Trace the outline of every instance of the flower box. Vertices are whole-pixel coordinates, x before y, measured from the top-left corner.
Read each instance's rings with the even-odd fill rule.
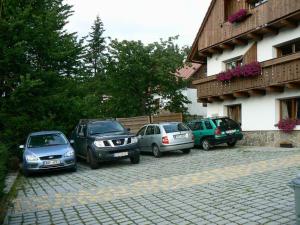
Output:
[[[278,128],[284,132],[285,133],[291,133],[295,128],[298,123],[298,121],[297,120],[289,119],[281,119],[278,123]]]
[[[231,23],[237,23],[241,22],[247,18],[248,16],[249,15],[247,10],[245,9],[240,9],[240,10],[233,14],[228,17],[228,21]]]
[[[254,62],[241,66],[239,66],[233,69],[222,72],[217,75],[217,80],[222,81],[229,81],[236,77],[236,78],[241,77],[253,77],[261,75],[261,70],[262,72],[261,66],[259,62]]]

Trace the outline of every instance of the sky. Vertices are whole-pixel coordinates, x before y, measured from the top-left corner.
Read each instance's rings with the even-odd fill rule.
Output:
[[[104,24],[105,31],[104,36],[108,36],[114,39],[123,40],[140,40],[146,44],[161,40],[160,38],[166,39],[171,36],[180,35],[179,40],[176,42],[181,46],[187,45],[191,46],[195,38],[209,5],[212,0],[124,0],[65,0],[65,2],[73,6],[74,14],[69,18],[69,22],[66,27],[69,32],[77,32],[79,37],[85,36],[91,31],[91,27],[98,14]]]

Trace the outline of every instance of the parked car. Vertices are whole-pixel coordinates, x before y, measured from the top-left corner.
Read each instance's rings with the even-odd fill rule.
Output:
[[[61,169],[69,169],[73,171],[77,170],[76,160],[73,148],[63,133],[59,131],[42,131],[29,134],[25,146],[20,144],[20,148],[24,149],[23,156],[23,169],[24,175],[28,176],[33,172],[48,170]]]
[[[239,124],[233,120],[227,117],[216,117],[212,118],[208,118],[192,121],[187,124],[193,132],[194,136],[195,146],[201,146],[204,150],[208,150],[216,145],[227,143],[227,145],[231,147],[235,146],[236,142],[243,138],[242,130]]]
[[[140,151],[138,146],[137,139],[134,135],[129,133],[129,130],[124,128],[118,121],[112,120],[81,120],[78,124],[73,132],[72,137],[74,141],[73,145],[77,156],[86,159],[92,169],[98,168],[99,162],[104,161],[108,161],[120,159],[129,158],[132,164],[137,164],[140,160]]]
[[[176,122],[170,122],[172,123],[150,124],[144,126],[138,131],[137,135],[139,144],[141,151],[152,152],[155,157],[160,157],[162,152],[180,150],[187,155],[194,146],[193,136],[192,132],[185,124]]]

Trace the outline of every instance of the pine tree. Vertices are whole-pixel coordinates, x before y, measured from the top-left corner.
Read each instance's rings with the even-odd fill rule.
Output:
[[[92,30],[89,35],[89,39],[87,41],[87,48],[86,61],[87,65],[86,66],[88,71],[91,75],[92,76],[96,76],[104,73],[104,67],[106,59],[106,41],[104,36],[103,38],[104,30],[104,26],[99,16],[97,16],[92,27],[91,28]]]

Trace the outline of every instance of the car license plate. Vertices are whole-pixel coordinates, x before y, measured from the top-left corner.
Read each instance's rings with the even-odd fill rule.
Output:
[[[181,134],[179,135],[174,135],[174,138],[177,139],[186,138],[188,136],[185,134]]]
[[[114,157],[121,157],[129,155],[128,154],[128,152],[121,152],[119,153],[114,153]]]
[[[226,134],[232,134],[236,132],[236,130],[230,130],[226,131]]]
[[[44,161],[44,165],[53,165],[60,164],[60,160],[46,160],[48,161]]]

